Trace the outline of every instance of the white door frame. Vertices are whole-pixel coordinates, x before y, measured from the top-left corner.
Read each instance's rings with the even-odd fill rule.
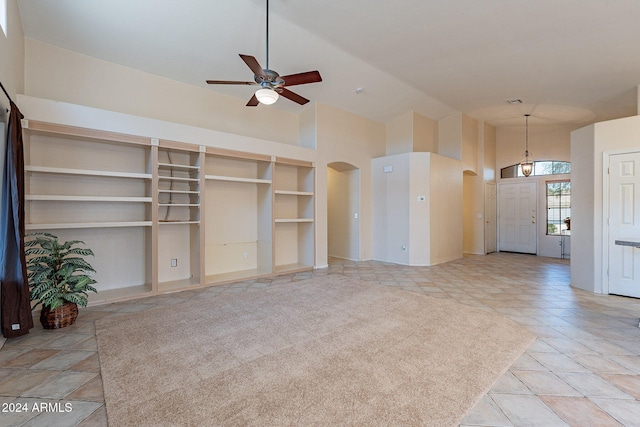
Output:
[[[610,258],[609,247],[610,227],[609,223],[610,213],[610,177],[609,173],[610,161],[610,157],[614,155],[618,155],[640,153],[640,150],[621,150],[617,151],[609,151],[603,152],[602,175],[603,173],[602,204],[602,238],[601,242],[602,252],[602,266],[601,270],[602,278],[602,294],[609,294],[609,262]]]
[[[527,184],[531,183],[535,184],[535,188],[534,192],[535,196],[536,217],[535,219],[536,223],[535,232],[535,242],[536,248],[535,255],[539,256],[539,239],[538,226],[540,207],[540,202],[538,192],[538,182],[535,180],[526,180],[526,178],[515,178],[511,179],[504,179],[497,183],[497,196],[496,200],[497,204],[497,251],[499,252],[503,250],[500,246],[501,238],[500,232],[501,226],[500,224],[501,220],[500,204],[501,198],[500,192],[501,188],[501,184]]]

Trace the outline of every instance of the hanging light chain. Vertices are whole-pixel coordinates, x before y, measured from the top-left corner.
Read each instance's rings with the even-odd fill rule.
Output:
[[[528,161],[529,152],[528,149],[528,122],[530,114],[525,114],[526,122],[526,126],[525,145],[525,155]]]

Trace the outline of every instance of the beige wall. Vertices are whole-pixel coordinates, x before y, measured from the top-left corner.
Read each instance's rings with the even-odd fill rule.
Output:
[[[414,112],[410,111],[398,117],[387,124],[387,140],[386,155],[398,154],[412,152],[436,152],[438,139],[438,122]]]
[[[438,123],[438,154],[455,159],[460,160],[462,159],[462,113],[458,113],[440,120]]]
[[[479,126],[478,121],[462,113],[461,118],[461,133],[462,159],[463,169],[466,171],[470,171],[477,175],[479,170],[478,165],[482,159],[478,156],[479,150]]]
[[[405,153],[413,151],[414,136],[413,133],[413,112],[410,111],[396,118],[387,124],[386,155],[391,155]]]
[[[571,135],[572,191],[572,257],[571,268],[572,286],[598,293],[608,293],[608,287],[605,276],[608,262],[607,257],[608,248],[603,245],[603,241],[608,235],[608,229],[604,222],[604,188],[607,184],[604,179],[603,168],[609,154],[638,151],[640,136],[640,116],[626,118],[598,123],[574,131]]]
[[[484,254],[484,199],[483,195],[484,183],[482,177],[466,172],[463,175],[463,252],[471,254]]]
[[[489,237],[485,236],[485,200],[484,196],[485,188],[485,182],[495,182],[495,155],[496,151],[495,128],[483,122],[479,122],[463,114],[461,118],[462,139],[461,143],[463,160],[462,165],[464,170],[463,183],[463,252],[473,254],[485,254],[485,240]]]
[[[571,153],[571,131],[575,129],[574,127],[559,126],[543,126],[533,127],[529,125],[529,151],[534,160],[553,160],[570,161]],[[496,165],[498,177],[500,176],[500,169],[512,165],[520,163],[525,149],[525,126],[519,127],[505,127],[497,128],[496,133]]]
[[[251,108],[245,106],[247,100],[216,93],[203,82],[202,87],[190,85],[73,52],[26,38],[25,43],[25,94],[38,97],[179,123],[241,135],[271,140],[294,145],[300,143],[298,115],[274,108],[257,107]],[[252,91],[248,90],[247,99]]]
[[[328,168],[327,175],[328,183],[327,187],[328,245],[328,252],[329,256],[352,260],[360,260],[359,241],[359,193],[360,181],[359,176],[360,170],[352,169],[351,165],[331,163]]]
[[[413,152],[437,152],[438,148],[438,122],[427,117],[414,112],[413,115],[413,130],[414,134],[413,143]]]
[[[371,159],[385,154],[386,129],[385,125],[339,109],[323,104],[316,104],[317,165],[317,194],[316,198],[317,208],[317,242],[318,266],[327,266],[327,222],[326,218],[327,196],[327,164],[341,162],[352,165],[360,171],[360,204],[359,231],[360,241],[359,248],[361,260],[372,259],[372,184]]]
[[[463,229],[462,225],[463,197],[463,172],[461,162],[450,158],[428,153],[431,162],[430,181],[430,196],[431,212],[430,223],[431,227],[430,246],[430,264],[432,265],[461,258],[463,251]]]
[[[410,231],[410,153],[406,153],[372,159],[373,173],[373,187],[375,191],[373,202],[373,259],[408,265],[410,261],[409,253]],[[421,235],[425,239],[428,243],[429,235]],[[423,220],[428,224],[428,217]],[[429,256],[425,250],[425,255]]]
[[[497,173],[496,166],[496,128],[488,124],[485,123],[481,126],[483,130],[482,136],[483,148],[483,157],[482,155],[483,163],[483,177],[486,182],[495,182]]]
[[[374,218],[374,259],[409,265],[433,265],[462,257],[462,171],[460,161],[432,153],[405,153],[373,159],[373,188],[375,189],[373,214]]]

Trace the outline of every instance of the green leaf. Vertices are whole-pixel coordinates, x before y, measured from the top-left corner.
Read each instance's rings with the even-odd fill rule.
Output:
[[[36,247],[25,250],[25,256],[36,255],[51,255],[51,250],[45,249],[41,247]]]
[[[62,268],[66,268],[71,267],[78,270],[95,271],[91,265],[82,258],[67,258],[63,260],[64,264],[62,264]]]
[[[86,306],[88,302],[88,298],[85,296],[81,294],[66,294],[62,296],[63,299],[69,302],[75,303],[80,306],[85,307],[87,307]]]
[[[85,256],[94,256],[94,252],[90,249],[82,248],[72,248],[65,253],[65,256],[69,254],[75,254]]]

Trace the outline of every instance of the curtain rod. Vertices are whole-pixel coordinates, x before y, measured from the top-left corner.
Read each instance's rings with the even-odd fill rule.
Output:
[[[13,101],[1,81],[0,82],[0,87],[10,102],[11,103],[13,103]],[[10,110],[6,109],[7,112]]]

